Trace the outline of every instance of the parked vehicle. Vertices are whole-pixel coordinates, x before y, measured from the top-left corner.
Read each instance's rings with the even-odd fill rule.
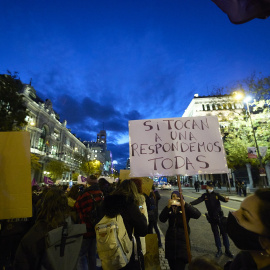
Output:
[[[167,183],[164,183],[161,188],[161,189],[166,190],[171,190],[171,184]]]

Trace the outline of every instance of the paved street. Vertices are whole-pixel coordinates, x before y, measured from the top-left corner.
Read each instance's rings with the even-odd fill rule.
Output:
[[[195,257],[207,254],[211,255],[222,267],[229,259],[227,256],[223,255],[217,260],[214,256],[217,250],[215,246],[214,239],[211,229],[210,225],[206,219],[205,215],[206,211],[205,202],[194,206],[201,211],[202,215],[198,220],[190,220],[191,236],[190,234],[191,247],[191,251],[192,257]],[[225,194],[232,199],[227,203],[221,202],[222,208],[224,212],[225,216],[227,216],[229,211],[237,210],[240,206],[241,201],[245,198],[237,197],[233,191],[231,194]],[[196,193],[194,189],[189,188],[189,189],[183,188],[183,194],[187,203],[199,197],[206,190],[201,190],[200,193]],[[159,190],[161,195],[161,199],[159,203],[159,214],[163,209],[167,204],[168,200],[172,191],[166,190]],[[159,222],[158,224],[164,236],[167,230],[168,224]],[[230,240],[231,246],[231,250],[233,254],[237,254],[239,251]],[[222,193],[227,193],[226,190],[219,190],[217,189],[214,191]],[[162,257],[163,255],[163,251],[160,251]],[[166,265],[161,269],[166,269]],[[223,251],[224,253],[224,246]],[[161,265],[162,268],[162,262]]]

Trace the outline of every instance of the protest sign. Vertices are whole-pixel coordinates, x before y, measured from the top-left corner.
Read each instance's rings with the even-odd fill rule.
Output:
[[[80,174],[77,178],[77,182],[78,184],[82,184],[86,185],[87,182],[86,181],[87,178],[81,175]]]
[[[218,120],[216,116],[205,116],[203,117],[167,118],[161,119],[137,120],[129,121],[129,139],[130,161],[131,171],[130,176],[161,176],[207,174],[228,173],[228,169],[222,139],[220,132]]]
[[[142,181],[142,193],[144,193],[149,196],[150,192],[152,189],[153,184],[153,180],[151,178],[147,177],[137,177],[140,178]],[[127,179],[134,178],[136,177],[131,177],[130,170],[120,170],[120,176],[119,181],[121,182]]]
[[[30,134],[27,132],[0,132],[0,169],[1,173],[0,190],[0,219],[26,218],[32,216],[32,203],[31,174],[30,151]]]
[[[258,156],[257,155],[257,151],[256,147],[249,147],[247,148],[248,152],[248,158],[252,158],[250,159],[254,158],[257,158]]]
[[[248,153],[248,158],[258,158],[257,152],[257,148],[255,147],[247,147]],[[267,152],[268,147],[261,146],[260,148],[259,146],[260,155],[261,157],[265,157],[265,156]]]

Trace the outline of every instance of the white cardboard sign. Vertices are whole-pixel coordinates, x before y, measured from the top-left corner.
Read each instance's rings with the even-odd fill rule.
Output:
[[[131,176],[135,177],[150,176],[192,175],[201,174],[207,174],[228,173],[227,163],[218,121],[217,116],[206,116],[202,117],[192,117],[137,120],[129,121],[129,144],[130,158]]]

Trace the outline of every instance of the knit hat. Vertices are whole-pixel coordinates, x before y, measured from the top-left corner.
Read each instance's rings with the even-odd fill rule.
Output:
[[[93,185],[98,183],[97,177],[95,175],[92,175],[88,176],[86,180],[89,185]]]
[[[171,199],[174,193],[175,195],[176,193],[177,197],[181,198],[180,197],[180,195],[179,191],[173,191],[171,194]]]

